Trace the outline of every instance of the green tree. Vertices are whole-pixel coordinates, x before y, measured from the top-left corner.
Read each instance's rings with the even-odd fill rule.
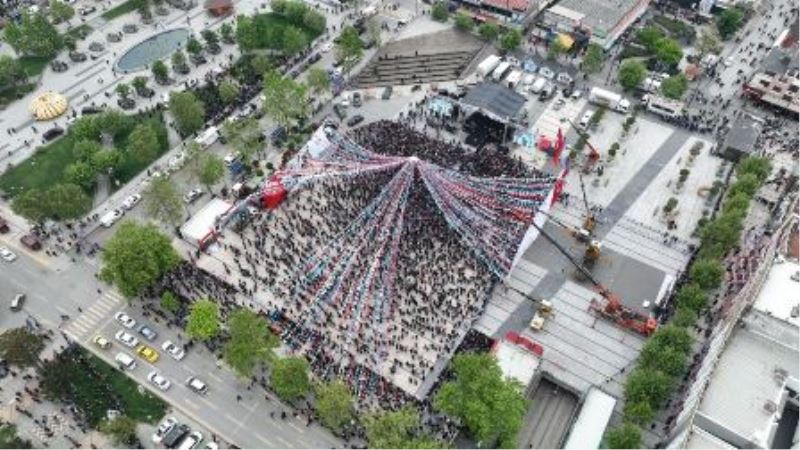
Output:
[[[235,42],[234,29],[230,24],[226,22],[221,25],[220,30],[220,34],[221,38],[224,43],[229,44]]]
[[[319,67],[313,67],[308,70],[306,82],[311,92],[318,95],[330,90],[330,78],[327,72],[323,69]]]
[[[645,78],[647,73],[647,69],[641,62],[634,60],[625,60],[620,66],[618,74],[618,80],[625,90],[632,90],[639,86]]]
[[[277,395],[283,400],[291,402],[304,397],[310,390],[311,386],[308,374],[308,362],[302,357],[288,357],[284,358],[277,358],[272,365],[270,376],[270,382]]]
[[[160,304],[163,309],[173,314],[177,313],[180,308],[180,302],[178,298],[175,294],[170,291],[164,291],[160,298]]]
[[[294,81],[286,77],[275,71],[269,71],[264,75],[263,86],[263,91],[265,99],[263,106],[266,115],[273,119],[280,125],[286,128],[294,122],[305,117],[308,113],[308,107],[306,87],[302,84]]]
[[[499,41],[502,49],[506,51],[512,51],[518,49],[522,42],[522,35],[518,30],[514,29],[510,29],[501,36]]]
[[[229,105],[233,104],[237,98],[239,93],[239,86],[235,82],[228,80],[223,80],[218,86],[218,93],[220,98],[224,104]]]
[[[486,23],[483,24],[478,27],[478,33],[484,40],[489,41],[496,39],[499,34],[499,30],[498,26],[492,23]]]
[[[717,288],[720,284],[724,273],[724,269],[719,261],[710,259],[697,259],[692,265],[690,269],[690,279],[705,290],[712,290]]]
[[[193,338],[202,341],[206,341],[216,337],[220,330],[219,310],[218,305],[209,299],[203,299],[195,302],[191,305],[186,327],[187,334]]]
[[[36,223],[41,223],[49,214],[46,195],[44,191],[37,189],[29,189],[14,197],[11,207],[14,212]]]
[[[749,208],[751,199],[746,193],[741,192],[729,197],[725,201],[723,207],[723,212],[726,214],[735,214],[744,218]]]
[[[632,422],[641,426],[644,426],[655,418],[655,412],[650,403],[646,400],[641,400],[634,402],[626,400],[623,412],[624,420]]]
[[[136,431],[137,422],[129,417],[122,415],[124,416],[119,416],[112,420],[107,420],[101,423],[100,430],[110,436],[115,444],[127,448],[135,448],[139,441]]]
[[[223,349],[224,360],[232,367],[237,374],[244,378],[248,378],[252,376],[258,363],[272,361],[274,356],[272,350],[280,345],[278,338],[270,332],[264,319],[249,309],[241,308],[230,314],[227,324],[230,336]]]
[[[91,159],[93,155],[102,149],[102,147],[98,142],[91,140],[85,139],[81,139],[74,143],[72,150],[72,153],[75,158],[80,161],[86,161]],[[97,133],[99,139],[99,132],[95,132]],[[76,124],[81,122],[79,120]]]
[[[470,31],[474,28],[475,24],[474,20],[469,15],[460,12],[455,15],[454,22],[456,28],[465,31]]]
[[[303,26],[313,34],[316,35],[322,34],[326,29],[326,17],[318,12],[311,9],[307,9],[303,16]]]
[[[605,436],[605,443],[607,448],[614,449],[635,449],[642,448],[642,438],[640,429],[636,426],[630,423],[626,423],[616,428],[610,429]]]
[[[111,173],[122,163],[123,159],[122,154],[115,149],[103,149],[91,155],[90,163],[96,172],[102,172]]]
[[[704,290],[697,283],[691,283],[683,286],[678,292],[676,296],[676,303],[679,308],[685,308],[697,313],[704,309],[707,304],[708,298]]]
[[[743,193],[751,198],[754,196],[760,186],[760,183],[756,175],[751,173],[746,173],[738,176],[736,182],[729,188],[728,195],[730,196],[734,196],[740,193]]]
[[[42,336],[33,333],[24,328],[13,328],[3,332],[0,336],[0,356],[10,364],[20,367],[27,367],[39,365],[39,355],[44,348],[44,341]]]
[[[130,93],[130,87],[128,84],[124,83],[120,83],[116,86],[115,90],[118,95],[121,99],[126,99],[129,97]]]
[[[157,156],[159,148],[158,138],[156,132],[149,123],[141,123],[134,128],[128,137],[127,150],[128,154],[136,160],[143,162],[152,161]]]
[[[232,122],[227,122],[223,125],[222,132],[229,144],[240,156],[245,164],[249,164],[254,156],[263,146],[262,142],[263,136],[261,127],[257,120],[253,118]],[[195,170],[199,171],[200,161],[198,160],[196,166],[199,166]]]
[[[5,38],[9,45],[18,53],[23,55],[32,56],[49,57],[54,55],[63,47],[63,40],[57,29],[47,18],[45,13],[24,13],[19,23],[10,20],[5,26]]]
[[[354,419],[354,403],[352,395],[346,384],[340,380],[338,379],[328,382],[320,383],[315,386],[315,402],[314,406],[323,424],[335,432],[342,431],[340,430]]]
[[[688,87],[688,81],[683,74],[678,74],[669,77],[662,82],[661,86],[661,90],[665,97],[676,99],[681,99]]]
[[[142,92],[147,86],[147,77],[143,76],[137,76],[132,80],[131,84],[136,91],[138,92]]]
[[[272,61],[265,55],[258,54],[253,56],[250,60],[250,65],[254,72],[261,76],[273,67]]]
[[[651,25],[642,28],[637,31],[636,35],[638,42],[642,44],[650,53],[655,53],[658,42],[665,37],[664,34],[659,27]]]
[[[721,38],[717,30],[711,27],[704,29],[694,46],[701,58],[706,55],[711,54],[718,54],[722,48]]]
[[[29,449],[33,447],[30,441],[20,438],[17,433],[16,425],[9,423],[0,423],[0,448],[5,449]]]
[[[175,120],[176,127],[180,134],[184,136],[190,135],[200,130],[203,126],[205,122],[205,111],[203,103],[195,97],[194,93],[188,92],[174,92],[170,94],[169,107],[170,112]]]
[[[151,224],[142,225],[133,221],[126,221],[119,225],[112,238],[107,241],[102,255],[103,267],[101,271],[101,277],[104,281],[114,283],[122,294],[128,298],[138,295],[146,288],[154,283],[179,263],[180,258],[171,245],[170,239],[161,233],[155,225]]]
[[[653,336],[647,341],[640,354],[639,367],[660,370],[673,377],[682,375],[686,367],[686,362],[691,346],[692,340],[685,328],[680,327],[673,325],[667,325],[659,328]]]
[[[46,205],[48,212],[48,217],[58,220],[63,220],[76,219],[90,211],[92,204],[92,200],[84,191],[80,186],[70,183],[61,183],[53,186],[46,191]]]
[[[285,55],[294,55],[302,51],[308,46],[308,42],[305,33],[297,27],[293,26],[289,26],[285,28],[283,35],[282,49]]]
[[[0,55],[0,93],[16,87],[25,83],[27,76],[23,68],[18,59],[12,57],[7,55]]]
[[[668,398],[673,386],[673,381],[671,377],[662,371],[648,368],[639,367],[632,372],[626,381],[624,388],[626,404],[635,404],[641,402],[647,403],[652,409],[656,409],[662,405]]]
[[[517,446],[515,439],[522,422],[527,403],[522,395],[522,389],[518,382],[504,378],[496,359],[489,353],[457,355],[451,362],[456,380],[444,383],[436,395],[433,403],[435,408],[453,417],[460,419],[475,438],[483,442],[490,443],[499,438],[499,445],[504,448],[513,448]]]
[[[186,46],[186,50],[189,54],[193,55],[197,55],[203,51],[203,47],[201,43],[193,36],[188,39]]]
[[[772,167],[769,159],[765,157],[749,156],[737,164],[736,169],[736,173],[740,176],[748,174],[755,176],[759,183],[765,182],[771,173]]]
[[[224,163],[220,157],[213,153],[205,153],[201,164],[199,173],[197,175],[199,180],[207,189],[211,193],[211,187],[223,178],[225,170]]]
[[[363,53],[363,43],[360,38],[356,29],[351,26],[347,26],[342,31],[339,38],[339,41],[336,45],[336,59],[343,64],[345,71],[348,72],[354,67],[356,63],[361,57]]]
[[[96,168],[87,162],[79,161],[67,166],[64,170],[64,178],[69,182],[78,185],[87,190],[93,186],[96,178]]]
[[[151,70],[153,75],[157,82],[161,84],[165,84],[168,80],[168,76],[169,72],[167,66],[163,61],[158,60],[152,63]],[[173,60],[174,62],[174,55]]]
[[[691,309],[687,307],[683,307],[679,306],[676,310],[671,322],[677,326],[684,327],[692,327],[697,321],[698,315]]]
[[[744,14],[742,10],[736,6],[732,8],[728,8],[722,11],[717,18],[716,22],[717,28],[722,39],[726,40],[735,34],[742,25],[744,20]]]
[[[184,209],[180,194],[172,181],[165,177],[160,177],[151,181],[144,193],[144,200],[145,212],[151,218],[175,226],[179,225],[182,221],[183,213]]]
[[[440,0],[435,3],[432,7],[431,12],[431,17],[435,20],[441,22],[447,22],[449,15],[448,7],[445,2]]]
[[[170,60],[173,71],[177,73],[181,73],[186,72],[186,69],[188,69],[186,56],[180,49],[175,51],[172,55]]]
[[[582,61],[581,68],[585,73],[590,74],[596,73],[600,71],[605,61],[605,53],[602,47],[593,43],[588,45],[587,50]]]
[[[201,36],[205,42],[207,47],[214,47],[218,46],[219,42],[219,37],[215,31],[210,29],[206,29],[201,32]]]
[[[241,51],[244,52],[258,48],[261,41],[258,28],[251,17],[245,16],[238,16],[236,22],[235,37]]]
[[[683,52],[682,48],[678,42],[669,38],[662,38],[657,43],[654,50],[655,57],[666,66],[677,66],[683,56]]]
[[[365,429],[368,443],[370,448],[384,449],[401,448],[416,448],[420,449],[433,448],[441,448],[442,444],[426,436],[416,436],[417,431],[420,427],[420,420],[418,411],[410,406],[406,406],[397,411],[388,412],[384,411],[371,413],[364,416],[361,421]]]
[[[75,11],[73,7],[60,0],[51,0],[49,10],[50,15],[53,21],[57,23],[64,21],[68,21],[74,17]]]

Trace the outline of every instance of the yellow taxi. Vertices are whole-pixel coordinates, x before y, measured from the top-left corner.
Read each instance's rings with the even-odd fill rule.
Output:
[[[109,348],[110,348],[111,344],[110,341],[103,336],[101,335],[96,335],[92,340],[92,341],[95,345],[101,349],[105,350]]]
[[[159,359],[159,355],[157,351],[152,348],[145,345],[139,345],[136,349],[136,353],[141,357],[147,361],[151,363],[155,363]]]

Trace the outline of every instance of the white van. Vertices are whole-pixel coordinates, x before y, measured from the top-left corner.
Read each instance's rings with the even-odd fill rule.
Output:
[[[547,84],[547,80],[543,77],[539,77],[535,81],[530,88],[530,92],[534,94],[536,94],[540,92],[546,85]]]
[[[100,221],[101,225],[109,229],[115,222],[121,218],[123,214],[122,210],[116,209],[110,211],[101,217]]]
[[[115,361],[123,368],[130,371],[136,369],[136,361],[129,355],[125,353],[121,352],[115,356]]]

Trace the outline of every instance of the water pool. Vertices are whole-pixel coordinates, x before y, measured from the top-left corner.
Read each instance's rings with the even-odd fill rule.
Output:
[[[149,37],[127,50],[118,60],[116,64],[117,69],[124,72],[140,69],[148,66],[153,62],[166,56],[171,54],[182,46],[188,39],[192,32],[187,28],[182,28],[165,31]]]

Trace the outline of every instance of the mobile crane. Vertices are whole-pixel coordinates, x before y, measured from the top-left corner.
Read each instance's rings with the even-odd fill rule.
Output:
[[[602,299],[593,298],[590,302],[589,309],[597,315],[625,329],[631,330],[646,337],[651,335],[657,329],[657,321],[653,318],[645,315],[626,307],[617,295],[612,292],[597,280],[588,269],[573,258],[566,249],[532,220],[531,225],[567,258],[570,263],[576,267],[578,271],[586,280],[590,281]]]
[[[590,152],[584,165],[582,169],[583,173],[588,174],[592,168],[599,158],[600,154],[598,150],[591,144],[588,134],[586,133],[576,125],[574,123],[571,119],[567,119],[567,121],[580,137],[583,138],[586,144],[589,148]]]

